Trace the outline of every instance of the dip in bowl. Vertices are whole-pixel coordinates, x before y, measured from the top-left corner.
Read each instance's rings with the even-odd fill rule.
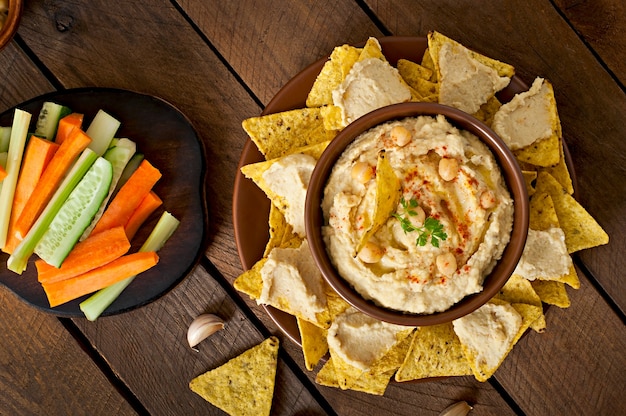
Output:
[[[428,103],[402,103],[376,110],[352,122],[332,141],[317,163],[309,183],[305,208],[306,233],[312,254],[325,279],[342,298],[359,310],[382,321],[411,326],[432,325],[450,321],[470,313],[485,303],[499,291],[511,275],[522,253],[528,229],[528,201],[523,177],[514,156],[492,130],[466,113],[443,105]]]

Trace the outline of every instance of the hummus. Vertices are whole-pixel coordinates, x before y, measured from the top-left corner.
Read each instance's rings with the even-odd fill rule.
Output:
[[[333,104],[341,109],[343,126],[347,125],[363,115],[379,108],[389,105],[408,101],[412,98],[410,89],[402,79],[397,70],[387,62],[377,58],[367,58],[354,64],[343,82],[332,92]]]
[[[331,173],[324,192],[322,207],[325,222],[322,231],[328,253],[338,271],[364,298],[372,300],[381,306],[410,313],[429,313],[444,311],[467,295],[481,291],[484,278],[494,267],[510,238],[513,218],[513,203],[492,153],[476,136],[453,127],[443,116],[432,117],[422,116],[394,121],[373,128],[359,136],[341,155]],[[436,247],[429,242],[423,245],[417,244],[419,231],[405,232],[400,221],[392,214],[370,238],[368,243],[381,249],[379,261],[363,260],[356,249],[371,220],[376,198],[376,180],[372,178],[365,182],[354,179],[351,174],[353,167],[365,163],[375,167],[380,149],[385,149],[385,154],[401,184],[402,202],[416,202],[427,218],[437,219],[447,236]],[[410,134],[409,140],[396,144],[390,132],[397,126],[403,126]],[[442,160],[458,167],[453,176],[446,172],[444,180],[439,169]],[[395,213],[405,215],[406,209],[399,203]]]
[[[552,110],[554,98],[549,83],[538,77],[527,92],[516,94],[511,101],[503,105],[494,116],[492,127],[497,134],[502,138],[510,149],[515,150],[525,147],[539,140],[549,138],[553,132]]]
[[[310,155],[302,154],[293,154],[284,157],[274,163],[268,170],[264,172],[262,177],[270,191],[280,197],[283,206],[279,207],[283,213],[288,224],[292,226],[295,233],[301,237],[305,237],[304,208],[307,188],[316,163],[316,159]]]
[[[267,304],[286,311],[313,323],[318,323],[317,314],[326,311],[326,298],[321,274],[310,254],[308,244],[305,239],[299,248],[274,248],[270,253],[267,260],[261,269],[261,275],[263,283],[261,294],[257,300],[258,304]]]
[[[462,46],[444,42],[439,52],[439,66],[440,74],[439,103],[457,108],[470,114],[474,114],[479,110],[481,105],[485,103],[499,91],[509,84],[511,78],[499,76],[496,70],[480,62],[471,56],[468,49]]]
[[[550,228],[544,231],[540,231],[529,229],[525,247],[521,258],[514,272],[514,273],[523,277],[529,280],[534,280],[538,278],[545,280],[555,280],[563,276],[568,274],[573,264],[565,243],[565,235],[562,229],[558,228]]]
[[[352,366],[364,370],[370,368],[372,364],[390,350],[398,341],[398,337],[400,333],[407,330],[406,326],[392,324],[378,320],[362,313],[353,308],[350,308],[336,317],[328,331],[327,340],[331,353],[339,357]]]
[[[509,304],[500,305],[487,303],[472,313],[453,321],[454,330],[462,344],[466,346],[471,352],[471,358],[477,368],[494,368],[502,361],[509,350],[522,325],[522,316]]]

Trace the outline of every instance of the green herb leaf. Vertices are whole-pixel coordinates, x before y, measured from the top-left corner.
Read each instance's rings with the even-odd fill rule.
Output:
[[[403,215],[396,213],[392,214],[400,223],[402,230],[406,233],[417,231],[419,236],[416,239],[416,246],[425,246],[430,237],[431,246],[439,248],[440,241],[446,240],[447,236],[440,221],[432,217],[426,218],[423,227],[415,227],[407,216],[413,216],[417,215],[417,212],[408,208],[415,208],[419,205],[413,197],[407,202],[403,196],[400,201],[403,211]]]

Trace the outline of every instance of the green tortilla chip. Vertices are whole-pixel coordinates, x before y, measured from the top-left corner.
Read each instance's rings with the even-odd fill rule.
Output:
[[[248,350],[219,367],[209,371],[193,379],[189,384],[190,389],[212,404],[233,416],[258,416],[270,414],[275,382],[279,341],[277,337],[270,337],[258,345]]]

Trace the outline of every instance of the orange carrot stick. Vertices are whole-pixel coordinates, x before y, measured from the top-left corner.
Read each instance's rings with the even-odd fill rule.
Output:
[[[150,164],[147,160],[143,160],[137,169],[120,189],[116,196],[111,202],[92,231],[91,235],[116,226],[125,226],[133,213],[161,176],[160,171]]]
[[[162,204],[162,200],[151,190],[143,199],[134,212],[133,212],[125,226],[125,231],[129,241],[133,238],[140,227],[155,210]]]
[[[38,272],[38,281],[41,283],[51,283],[74,277],[105,265],[114,260],[126,254],[131,246],[123,227],[115,227],[110,229],[89,237],[76,245],[72,250],[59,268],[50,265],[43,260],[39,259],[34,262]]]
[[[48,284],[42,284],[48,298],[51,308],[72,300],[84,295],[94,292],[117,282],[136,275],[145,271],[157,264],[158,260],[158,255],[153,252],[139,252],[123,256],[105,265],[75,277]]]
[[[64,176],[78,156],[89,144],[91,140],[81,129],[74,129],[69,137],[62,143],[46,168],[26,204],[15,225],[15,231],[18,238],[23,238],[41,213],[60,184]]]
[[[0,166],[0,182],[2,182],[7,175],[7,173],[4,167]]]
[[[25,152],[22,166],[15,191],[6,243],[3,249],[7,253],[11,254],[20,241],[15,234],[15,228],[17,221],[27,202],[34,190],[48,164],[58,149],[60,145],[35,136],[31,136]]]
[[[55,140],[56,143],[60,144],[68,138],[74,129],[80,129],[82,126],[84,115],[77,113],[72,113],[60,119],[58,125]]]

